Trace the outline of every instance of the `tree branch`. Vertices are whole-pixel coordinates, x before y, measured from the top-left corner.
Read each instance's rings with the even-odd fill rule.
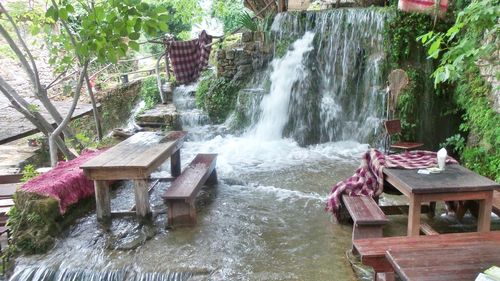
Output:
[[[18,39],[26,53],[31,63],[32,69],[34,76],[34,85],[38,93],[39,88],[40,89],[41,89],[41,85],[36,65],[35,61],[31,53],[26,44],[22,38],[21,34],[15,22],[0,2],[0,8],[2,8],[9,21],[12,25],[18,38]]]

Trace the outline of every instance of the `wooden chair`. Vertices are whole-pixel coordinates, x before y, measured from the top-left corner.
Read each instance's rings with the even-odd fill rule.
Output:
[[[385,147],[384,147],[386,154],[389,150],[390,153],[390,148],[398,149],[402,149],[406,151],[418,148],[424,145],[420,143],[401,141],[391,144],[391,136],[396,134],[400,134],[402,130],[401,127],[401,123],[399,119],[393,119],[391,120],[387,120],[384,122],[384,126],[386,130],[386,132]]]

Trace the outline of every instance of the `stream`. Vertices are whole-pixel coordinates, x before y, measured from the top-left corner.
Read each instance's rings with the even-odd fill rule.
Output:
[[[243,93],[255,93],[253,104],[246,107],[252,119],[251,125],[236,135],[229,124],[211,125],[207,116],[195,107],[194,92],[197,85],[179,86],[174,93],[174,102],[181,114],[182,128],[190,133],[181,151],[182,166],[186,166],[197,153],[217,153],[218,186],[203,189],[197,198],[198,225],[187,228],[167,229],[165,207],[160,196],[168,187],[170,183],[161,183],[151,195],[152,210],[156,214],[151,225],[139,225],[133,217],[115,218],[109,228],[98,225],[94,211],[79,220],[65,232],[48,254],[18,257],[11,281],[88,280],[96,281],[237,280],[370,280],[370,272],[349,257],[352,226],[331,223],[331,215],[325,212],[325,201],[332,185],[352,175],[359,164],[359,158],[378,133],[380,122],[383,118],[384,98],[382,71],[383,57],[381,35],[385,15],[370,9],[340,9],[330,12],[311,14],[301,17],[291,14],[279,15],[273,24],[276,37],[293,36],[293,43],[284,56],[274,60],[264,74],[253,78]],[[112,191],[112,210],[124,210],[135,204],[131,183],[124,182]],[[432,223],[438,230],[459,231],[474,229],[474,220],[469,215],[462,223],[444,214],[434,219]],[[389,227],[384,230],[386,235],[405,235],[406,217],[393,216]],[[169,163],[165,163],[152,177],[168,176]],[[385,196],[381,203],[401,202],[399,196]],[[493,218],[493,229],[500,228],[499,218]],[[319,94],[313,97],[304,94],[312,91]],[[315,102],[306,102],[307,97]]]

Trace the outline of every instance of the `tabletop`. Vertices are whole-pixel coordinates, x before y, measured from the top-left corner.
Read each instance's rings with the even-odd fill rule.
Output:
[[[474,280],[477,275],[492,266],[500,264],[500,240],[497,241],[477,243],[472,242],[470,245],[450,246],[450,245],[439,248],[431,249],[410,249],[390,250],[386,252],[386,257],[402,280],[407,281],[442,280]]]
[[[83,169],[87,176],[94,180],[103,179],[122,179],[146,177],[148,173],[166,160],[176,151],[180,149],[186,132],[173,131],[166,135],[156,132],[140,132],[81,165],[80,168]]]
[[[392,184],[397,188],[403,188],[407,190],[411,193],[437,193],[456,192],[479,191],[492,190],[500,188],[500,184],[497,183],[466,168],[457,164],[450,164],[452,165],[447,165],[444,171],[440,173],[432,173],[427,175],[423,174],[418,174],[417,170],[401,169],[395,169],[389,168],[384,169],[384,173],[388,182]]]

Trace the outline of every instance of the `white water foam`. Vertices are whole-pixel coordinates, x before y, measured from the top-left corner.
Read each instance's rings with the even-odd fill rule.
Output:
[[[288,51],[285,56],[272,62],[273,70],[270,77],[271,81],[271,86],[270,93],[264,96],[260,105],[261,113],[260,119],[256,125],[247,135],[263,140],[274,140],[281,139],[283,130],[289,118],[289,106],[292,89],[295,83],[304,79],[306,72],[304,64],[304,56],[314,48],[312,45],[315,33],[310,32],[306,32],[302,38],[293,43],[293,49]]]

